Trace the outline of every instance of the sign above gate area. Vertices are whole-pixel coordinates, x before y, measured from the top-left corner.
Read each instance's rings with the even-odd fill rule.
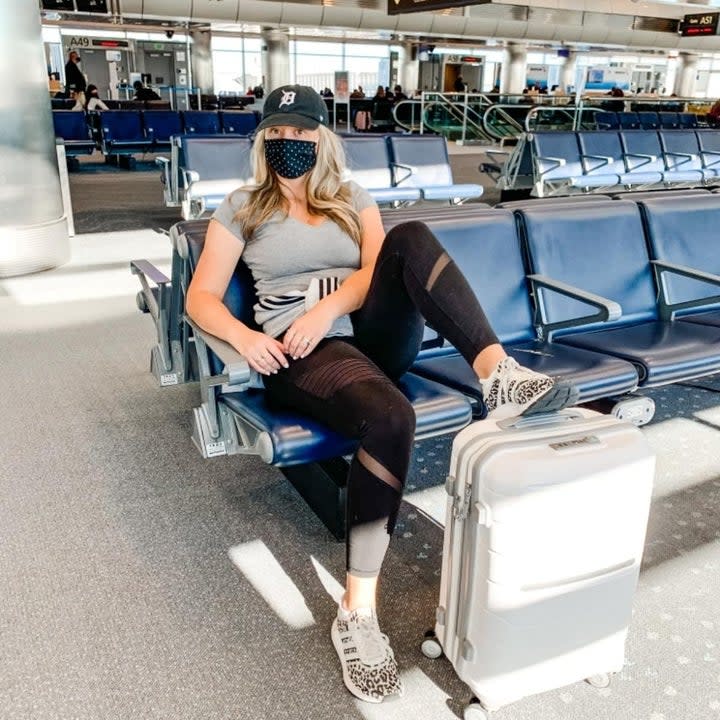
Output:
[[[489,4],[492,0],[388,0],[387,7],[387,11],[388,15],[392,15],[435,10],[462,7],[470,5]]]

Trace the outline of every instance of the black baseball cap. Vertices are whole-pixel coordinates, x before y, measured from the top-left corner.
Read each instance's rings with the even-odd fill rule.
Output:
[[[312,130],[316,129],[320,124],[327,125],[328,110],[322,97],[311,87],[299,85],[286,85],[273,90],[266,98],[263,107],[263,117],[257,128],[258,131],[271,126],[286,125]]]

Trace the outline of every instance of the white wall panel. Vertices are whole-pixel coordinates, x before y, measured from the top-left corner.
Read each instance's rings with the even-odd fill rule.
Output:
[[[282,12],[282,4],[277,2],[266,2],[258,0],[243,0],[240,4],[238,15],[238,22],[253,24],[279,24]]]
[[[322,22],[321,23],[323,27],[334,27],[341,28],[360,29],[362,14],[359,8],[327,6],[323,8]]]
[[[433,17],[431,13],[422,12],[420,13],[411,13],[399,15],[396,28],[400,32],[414,32],[429,33],[432,27]]]
[[[384,30],[392,32],[396,29],[398,15],[390,16],[380,12],[372,10],[363,10],[361,18],[361,28],[369,30]]]
[[[215,21],[236,22],[238,15],[238,8],[239,0],[192,0],[192,19],[203,21]]]
[[[282,3],[281,23],[288,25],[302,25],[316,27],[321,25],[323,13],[323,5],[316,5],[302,4],[290,2]]]
[[[140,17],[142,15],[143,5],[143,0],[119,0],[120,11],[121,15],[134,16]]]
[[[192,7],[192,0],[144,0],[143,5],[143,18],[162,18],[182,21],[190,19]]]
[[[432,21],[431,32],[434,33],[452,35],[464,35],[467,18],[460,16],[452,16],[434,15]]]

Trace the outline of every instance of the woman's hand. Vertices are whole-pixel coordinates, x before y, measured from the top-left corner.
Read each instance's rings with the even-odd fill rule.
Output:
[[[284,351],[294,359],[303,358],[307,356],[326,335],[332,326],[334,317],[322,307],[322,302],[312,308],[306,313],[296,319],[284,335]]]
[[[261,332],[255,331],[243,326],[237,337],[232,344],[246,359],[251,368],[264,375],[269,375],[277,372],[281,366],[287,368],[288,362],[284,354],[282,343],[275,339]]]

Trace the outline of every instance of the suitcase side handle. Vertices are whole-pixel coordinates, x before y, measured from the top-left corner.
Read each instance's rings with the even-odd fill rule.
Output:
[[[565,410],[560,412],[541,413],[534,415],[513,417],[498,421],[497,426],[501,429],[520,429],[545,426],[548,425],[556,425],[573,421],[584,417],[580,412],[572,410]]]

